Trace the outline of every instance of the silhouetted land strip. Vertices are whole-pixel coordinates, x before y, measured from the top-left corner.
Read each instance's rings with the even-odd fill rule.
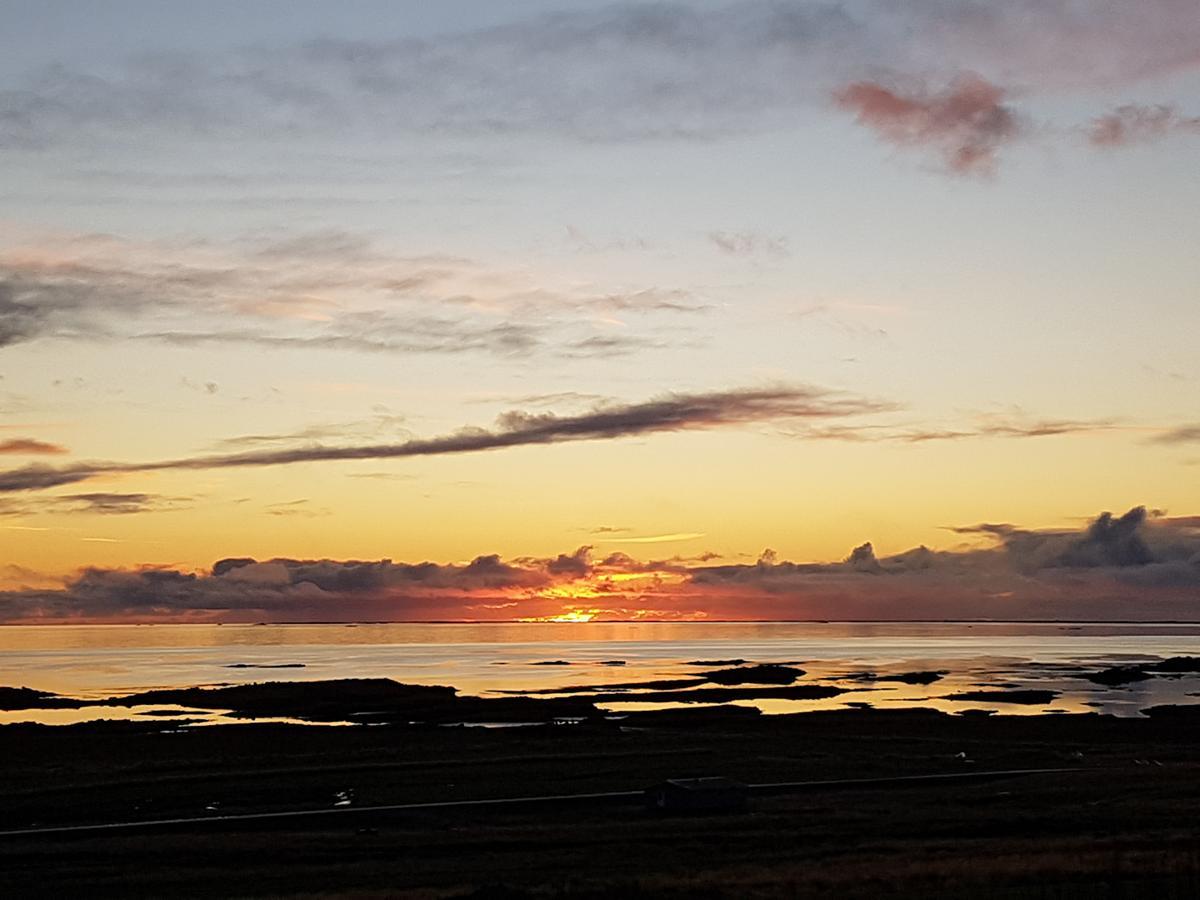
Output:
[[[306,664],[302,663],[285,663],[267,664],[245,663],[233,663],[225,666],[226,668],[243,669],[248,669],[252,668],[259,669],[279,669],[306,668]]]
[[[506,694],[528,696],[572,694],[588,694],[590,699],[599,701],[607,692],[622,691],[689,691],[713,684],[725,686],[750,685],[789,685],[805,675],[805,670],[791,666],[779,664],[763,664],[742,666],[740,660],[730,660],[731,667],[718,669],[687,678],[581,685],[520,691],[505,691]],[[797,699],[809,699],[835,695],[827,693],[814,693],[806,695],[799,693]],[[769,696],[761,693],[743,695],[756,697]],[[647,699],[639,694],[636,699]],[[635,699],[632,695],[622,699]],[[703,664],[698,661],[690,664]],[[719,665],[719,661],[711,664]]]
[[[1155,718],[1164,719],[1184,720],[1192,722],[1200,722],[1200,705],[1188,704],[1184,705],[1174,704],[1165,704],[1142,709],[1144,715]]]
[[[948,695],[941,699],[959,701],[1036,705],[1050,703],[1059,695],[1059,691],[1051,690],[1023,689],[997,690],[984,690],[966,691]]]
[[[686,662],[685,665],[710,667],[727,666],[737,666],[745,664],[746,660],[739,658],[734,659],[716,660],[694,660]]]
[[[805,670],[791,666],[778,664],[761,664],[752,666],[725,668],[703,673],[703,677],[712,683],[724,685],[762,684],[790,684],[806,674]]]
[[[479,697],[460,696],[453,687],[409,685],[386,679],[343,679],[307,682],[269,682],[222,687],[154,690],[96,700],[77,700],[23,688],[0,688],[0,708],[13,709],[52,708],[80,708],[90,706],[132,706],[170,704],[205,710],[226,710],[243,717],[288,717],[320,722],[354,720],[382,720],[402,724],[412,721],[437,724],[470,721],[503,722],[539,722],[600,715],[588,698]]]
[[[1157,676],[1167,676],[1194,673],[1200,673],[1200,657],[1172,657],[1155,663],[1109,667],[1098,672],[1082,674],[1084,678],[1098,684],[1112,686],[1148,680]]]
[[[554,794],[617,793],[668,778],[720,774],[751,784],[967,773],[998,769],[1079,768],[1079,773],[1034,775],[1015,781],[892,786],[847,785],[839,790],[755,797],[746,813],[662,818],[626,804],[477,808],[432,808],[368,822],[328,814],[302,824],[272,819],[233,835],[216,832],[0,839],[0,880],[4,897],[206,897],[617,898],[958,898],[1152,897],[1159,900],[1200,896],[1200,860],[1193,827],[1200,800],[1200,714],[1163,712],[1144,719],[1091,715],[966,717],[921,710],[855,710],[768,717],[741,706],[638,712],[618,721],[591,716],[578,725],[488,729],[402,724],[357,728],[250,723],[178,731],[170,721],[0,726],[0,829],[330,809]],[[362,685],[356,703],[388,694],[400,704],[455,703],[448,689],[412,693],[396,687]],[[300,711],[286,692],[271,687],[250,701],[273,713]],[[200,694],[204,703],[237,695]]]
[[[25,687],[6,687],[0,686],[0,710],[55,709],[77,709],[89,705],[88,701],[79,700]]]
[[[844,677],[848,680],[854,680],[866,682],[893,683],[898,683],[914,685],[928,685],[940,680],[948,673],[944,671],[917,671],[885,675],[881,675],[871,672],[852,673]]]
[[[561,693],[573,696],[551,697],[525,695],[482,698],[459,695],[453,687],[409,685],[386,679],[349,679],[307,682],[269,682],[223,687],[154,690],[96,700],[75,700],[24,688],[3,690],[11,694],[9,709],[51,708],[57,703],[68,709],[97,705],[126,707],[168,704],[203,710],[226,710],[238,717],[287,717],[319,722],[341,721],[444,724],[461,722],[532,723],[605,717],[594,704],[633,700],[644,702],[716,703],[754,699],[818,700],[845,693],[847,689],[817,684],[774,686],[798,679],[804,671],[777,666],[760,666],[749,669],[714,671],[694,679],[680,679],[568,688],[536,693]],[[724,685],[750,684],[747,688]]]
[[[807,684],[778,687],[705,687],[659,691],[642,691],[635,693],[597,693],[580,696],[594,703],[608,703],[633,701],[642,702],[725,703],[737,700],[770,699],[804,700],[823,699],[846,693],[846,689],[831,686]]]

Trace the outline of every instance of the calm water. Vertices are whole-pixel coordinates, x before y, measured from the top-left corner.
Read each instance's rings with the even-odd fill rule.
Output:
[[[451,685],[468,694],[635,681],[697,674],[688,661],[742,658],[753,662],[796,662],[809,672],[802,681],[853,686],[856,691],[820,701],[747,701],[769,714],[868,703],[876,707],[925,706],[957,713],[969,708],[1016,714],[1098,710],[1129,716],[1155,704],[1200,701],[1200,676],[1156,678],[1120,688],[1104,688],[1080,678],[1075,667],[1093,670],[1109,665],[1181,655],[1200,655],[1200,626],[1158,624],[894,623],[607,623],[541,625],[492,624],[41,626],[0,627],[0,685],[21,686],[90,699],[155,688],[355,677],[386,677],[409,683]],[[1034,706],[941,700],[947,693],[980,687],[1050,688],[1062,692],[1052,703]],[[64,722],[145,715],[146,709],[93,708],[0,712],[0,723],[22,721]],[[929,686],[867,685],[845,676],[865,670],[884,674],[931,669],[948,671],[946,678]],[[612,711],[645,707],[631,694],[629,703],[611,704]]]

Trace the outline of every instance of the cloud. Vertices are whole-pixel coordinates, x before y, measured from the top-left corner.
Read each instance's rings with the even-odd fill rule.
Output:
[[[1119,516],[1104,511],[1081,530],[1032,530],[1008,524],[987,523],[950,528],[956,533],[985,535],[997,541],[994,547],[937,552],[923,546],[879,560],[869,542],[859,546],[841,563],[794,563],[778,561],[770,550],[754,565],[720,566],[697,570],[694,578],[711,582],[776,580],[797,575],[828,575],[851,571],[868,574],[900,574],[938,569],[962,574],[1004,571],[1019,576],[1038,576],[1054,572],[1092,570],[1124,575],[1124,570],[1179,563],[1194,564],[1196,583],[1200,585],[1200,539],[1192,517],[1160,517],[1152,520],[1144,507],[1136,507]]]
[[[1200,565],[1200,544],[1195,533],[1194,517],[1151,517],[1145,507],[1134,507],[1119,517],[1105,511],[1090,522],[1083,532],[1064,530],[1030,530],[1007,524],[983,524],[953,528],[959,534],[985,534],[995,538],[1007,561],[1014,569],[1026,573],[1062,569],[1130,569],[1158,565],[1195,562]]]
[[[789,255],[786,237],[766,235],[750,231],[731,232],[727,231],[714,231],[707,235],[710,242],[722,253],[730,256],[747,258],[760,256],[778,260]]]
[[[632,352],[677,340],[679,327],[666,328],[667,320],[706,313],[712,307],[686,290],[649,286],[612,290],[596,284],[549,284],[524,271],[445,256],[386,254],[365,237],[348,232],[320,231],[264,236],[248,235],[237,241],[133,241],[105,235],[69,234],[18,235],[6,245],[0,232],[0,348],[49,338],[82,341],[141,340],[187,347],[221,344],[285,350],[318,350],[378,354],[461,354],[478,352],[507,357],[539,352],[570,358]],[[598,331],[617,312],[631,318],[635,333],[616,335]],[[215,381],[199,383],[184,379],[183,384],[213,395],[220,389]]]
[[[1016,113],[1004,103],[1005,90],[976,75],[962,75],[940,92],[931,92],[922,85],[888,86],[876,81],[858,81],[845,85],[834,92],[834,99],[838,106],[855,114],[859,123],[873,130],[884,140],[902,147],[929,147],[939,155],[946,170],[959,175],[987,175],[995,172],[999,148],[1017,138],[1021,130]]]
[[[104,474],[255,467],[338,460],[372,460],[480,452],[486,450],[577,441],[604,440],[671,432],[718,429],[791,419],[819,419],[863,415],[895,408],[890,403],[812,386],[779,386],[687,394],[677,392],[639,403],[599,405],[588,412],[571,416],[510,410],[498,416],[495,429],[469,427],[447,435],[401,442],[343,446],[310,445],[137,463],[95,462],[57,468],[38,465],[0,472],[0,493],[40,490],[85,480]]]
[[[1184,444],[1200,442],[1200,424],[1190,424],[1168,430],[1149,439],[1151,443],[1166,444]]]
[[[470,402],[485,403],[509,403],[528,406],[545,406],[566,403],[588,403],[609,402],[612,398],[599,394],[570,391],[514,396],[493,396],[481,397]]]
[[[872,574],[877,574],[883,571],[875,555],[873,545],[868,542],[855,548],[847,558],[844,563],[854,571]]]
[[[210,381],[199,383],[185,376],[180,379],[180,384],[186,389],[198,392],[202,392],[210,396],[218,393],[221,387],[215,382]]]
[[[567,576],[578,578],[586,577],[592,573],[591,546],[582,546],[571,554],[560,554],[546,564],[546,571],[552,575]]]
[[[1088,132],[1088,138],[1095,147],[1114,148],[1137,143],[1146,143],[1165,138],[1176,133],[1200,134],[1200,116],[1182,116],[1173,106],[1128,104],[1121,106],[1110,112],[1093,120]]]
[[[85,467],[54,468],[46,465],[31,464],[22,468],[0,472],[0,493],[43,490],[86,480],[97,473]]]
[[[59,64],[29,72],[0,94],[0,149],[33,151],[58,144],[85,145],[130,136],[192,143],[276,135],[291,139],[349,133],[371,138],[412,134],[495,139],[508,134],[555,134],[582,141],[693,140],[776,126],[838,85],[863,80],[873,71],[927,72],[938,80],[965,70],[978,71],[994,83],[1020,82],[1043,91],[1126,85],[1194,69],[1200,64],[1200,34],[1191,0],[1097,0],[1083,7],[1070,0],[907,0],[816,0],[804,3],[746,0],[713,6],[681,3],[630,3],[525,16],[499,26],[421,38],[380,36],[369,40],[315,39],[294,45],[208,51],[202,55],[143,53],[133,60],[91,69]]]
[[[588,545],[553,557],[505,560],[493,553],[462,563],[227,557],[202,573],[159,567],[132,569],[86,568],[61,584],[0,591],[0,621],[207,619],[250,621],[431,620],[549,618],[567,612],[583,618],[870,619],[1200,619],[1200,532],[1196,516],[1152,517],[1139,506],[1118,517],[1104,512],[1081,529],[1029,529],[1001,523],[956,528],[960,533],[988,535],[995,543],[940,551],[923,546],[890,556],[878,556],[871,542],[861,544],[839,562],[791,562],[768,550],[753,564],[711,565],[714,555],[641,561],[619,551],[595,560]]]
[[[36,501],[20,501],[12,499],[0,499],[0,516],[28,516],[40,514],[80,514],[125,515],[172,510],[186,509],[190,499],[186,497],[169,497],[157,494],[108,492],[90,492],[40,498]]]
[[[989,535],[996,545],[943,551],[922,547],[878,559],[869,543],[859,546],[841,563],[796,563],[778,560],[769,550],[753,565],[696,566],[688,570],[688,583],[729,598],[731,606],[759,610],[759,617],[768,618],[790,608],[812,618],[954,618],[1116,620],[1161,619],[1200,620],[1200,535],[1185,516],[1180,523],[1149,518],[1141,506],[1119,516],[1103,513],[1080,530],[1033,530],[1000,523],[954,528],[959,533]]]
[[[675,532],[655,535],[601,538],[605,543],[626,543],[643,544],[677,542],[688,541],[704,537],[706,533],[698,532]],[[608,530],[611,534],[615,529]]]
[[[1159,515],[1152,515],[1152,524],[1157,524],[1180,529],[1200,529],[1200,515],[1184,516],[1170,516],[1160,511],[1154,511],[1160,513]]]
[[[312,518],[327,516],[332,514],[328,508],[317,508],[310,505],[311,501],[305,498],[268,505],[265,509],[266,514],[279,517],[289,517]]]
[[[630,5],[523,19],[503,27],[426,40],[318,41],[290,48],[260,48],[175,61],[172,67],[145,59],[104,75],[53,69],[33,74],[24,88],[4,94],[1,139],[16,148],[86,138],[97,132],[170,132],[193,140],[262,130],[301,134],[347,129],[493,136],[498,133],[552,131],[587,140],[619,140],[644,137],[705,137],[786,120],[787,113],[828,89],[830,79],[856,78],[877,65],[908,72],[934,66],[979,67],[1051,87],[1083,81],[1109,83],[1154,77],[1195,66],[1195,31],[1187,4],[1162,0],[1140,4],[1136,15],[1111,3],[1094,4],[1083,17],[1070,3],[813,3],[802,6],[752,1],[704,11],[683,5]],[[1067,47],[1078,65],[1066,65]]]
[[[0,454],[27,455],[56,455],[65,454],[69,452],[64,446],[30,438],[16,438],[0,441]]]
[[[213,448],[220,450],[233,450],[253,447],[351,437],[357,439],[378,437],[382,435],[394,436],[398,433],[408,435],[408,430],[404,426],[407,417],[391,413],[386,407],[378,407],[372,416],[356,420],[310,425],[290,431],[269,434],[265,433],[239,435],[217,441]]]
[[[789,435],[809,440],[826,440],[856,443],[887,442],[914,444],[994,437],[1021,439],[1102,433],[1113,431],[1121,427],[1112,420],[1029,419],[1021,416],[1005,417],[983,415],[975,417],[973,422],[942,427],[917,427],[881,424],[847,424],[806,426],[786,430]]]
[[[92,492],[62,496],[53,498],[53,505],[67,511],[111,515],[122,515],[181,508],[179,504],[187,502],[188,498],[165,497],[161,495],[141,493]]]
[[[481,556],[467,564],[399,563],[390,560],[362,561],[230,558],[217,561],[209,572],[199,573],[153,567],[130,570],[86,568],[59,588],[0,592],[0,620],[31,618],[136,618],[186,616],[195,612],[235,614],[244,610],[285,620],[298,618],[353,619],[371,611],[404,617],[412,613],[437,619],[439,610],[461,618],[464,596],[477,591],[536,589],[552,582],[548,561],[535,561],[523,566],[504,563],[497,555]]]

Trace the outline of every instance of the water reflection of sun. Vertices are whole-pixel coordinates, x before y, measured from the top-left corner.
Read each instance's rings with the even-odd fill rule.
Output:
[[[522,617],[517,621],[529,623],[582,623],[591,621],[604,612],[604,610],[594,608],[590,609],[569,608],[557,614],[542,616]]]
[[[680,619],[697,619],[706,617],[706,613],[646,608],[647,593],[668,583],[677,583],[683,580],[678,574],[655,571],[632,573],[606,573],[601,576],[577,579],[547,586],[524,595],[524,601],[537,601],[562,604],[559,610],[521,617],[517,621],[548,623],[554,622],[581,623],[597,620]]]

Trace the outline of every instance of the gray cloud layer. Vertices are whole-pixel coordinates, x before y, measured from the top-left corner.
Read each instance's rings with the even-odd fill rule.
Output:
[[[956,533],[988,535],[997,541],[995,546],[951,551],[935,551],[923,546],[880,560],[869,542],[854,549],[844,561],[832,564],[779,562],[770,550],[754,565],[715,566],[693,570],[693,581],[706,584],[734,583],[756,585],[775,590],[796,588],[804,576],[825,576],[852,573],[872,575],[908,575],[920,573],[958,578],[989,576],[1008,579],[1004,587],[1012,589],[1018,582],[1012,579],[1059,579],[1084,574],[1126,584],[1149,587],[1200,587],[1200,528],[1195,517],[1151,517],[1144,507],[1135,507],[1119,517],[1104,511],[1081,531],[1024,529],[1010,524],[984,524],[952,528]]]
[[[608,141],[652,137],[705,137],[779,123],[800,106],[825,101],[832,89],[885,70],[931,76],[941,83],[970,70],[994,82],[1045,91],[1123,85],[1192,68],[1200,64],[1200,29],[1192,0],[1097,0],[1084,4],[1067,0],[905,0],[832,0],[808,2],[748,0],[702,9],[682,3],[633,3],[531,17],[504,26],[427,39],[317,40],[293,47],[232,50],[202,58],[148,53],[109,71],[82,71],[65,64],[40,69],[0,94],[0,148],[28,149],[152,131],[182,139],[272,134],[345,133],[503,134],[537,132]]]
[[[696,394],[670,394],[642,403],[601,405],[586,413],[572,416],[511,411],[498,416],[496,429],[470,428],[435,438],[352,446],[307,446],[139,463],[99,462],[57,467],[36,465],[0,472],[0,493],[42,490],[83,481],[102,474],[253,467],[336,460],[386,459],[466,453],[502,448],[588,440],[602,440],[675,431],[711,429],[790,419],[824,419],[875,413],[895,408],[889,403],[809,386],[729,390]]]

